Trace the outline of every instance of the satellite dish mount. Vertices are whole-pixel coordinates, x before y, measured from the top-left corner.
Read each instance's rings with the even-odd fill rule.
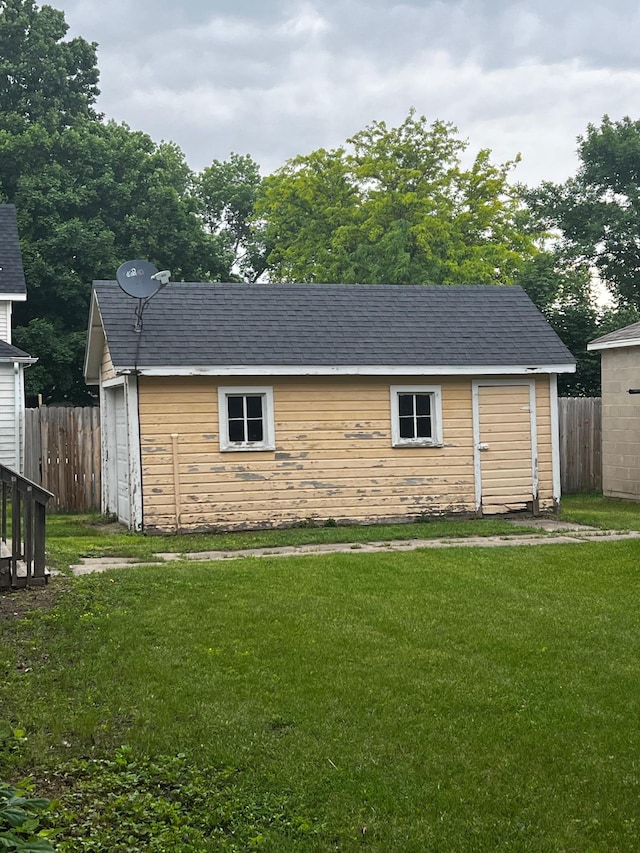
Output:
[[[134,332],[141,333],[143,325],[142,318],[144,309],[154,295],[169,284],[171,275],[169,270],[158,271],[156,267],[148,261],[140,260],[131,260],[123,263],[118,269],[116,275],[117,281],[121,289],[128,295],[138,300],[135,317]]]

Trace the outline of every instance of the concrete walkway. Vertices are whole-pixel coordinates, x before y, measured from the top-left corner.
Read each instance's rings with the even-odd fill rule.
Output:
[[[230,560],[248,557],[273,557],[313,555],[354,552],[369,553],[398,552],[427,548],[535,546],[554,544],[577,544],[596,541],[605,542],[633,539],[640,539],[640,532],[605,531],[584,525],[547,518],[530,518],[514,517],[507,520],[517,526],[532,527],[532,535],[520,534],[484,537],[396,540],[384,542],[315,544],[248,549],[229,551],[212,551],[192,553],[161,552],[153,555],[153,559],[141,561],[137,559],[110,557],[86,558],[79,564],[70,566],[74,575],[82,575],[135,565],[160,565],[176,561],[215,561]]]

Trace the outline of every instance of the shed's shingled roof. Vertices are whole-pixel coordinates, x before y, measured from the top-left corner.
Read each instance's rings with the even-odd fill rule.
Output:
[[[17,224],[15,205],[7,204],[0,204],[0,294],[26,294],[26,287]]]
[[[640,340],[640,321],[614,331],[595,339],[588,344],[588,349],[592,349],[596,350],[602,348],[630,345],[637,345]]]
[[[462,366],[539,365],[574,364],[574,358],[521,288],[496,286],[235,284],[172,283],[153,298],[144,310],[144,328],[140,335],[133,331],[136,303],[113,282],[95,282],[95,292],[113,364],[117,370],[138,367],[240,366],[441,365]]]

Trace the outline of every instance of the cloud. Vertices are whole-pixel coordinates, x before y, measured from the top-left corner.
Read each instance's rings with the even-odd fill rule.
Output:
[[[148,132],[155,139],[173,139],[184,150],[191,167],[198,169],[233,152],[249,153],[269,172],[295,154],[337,145],[375,118],[394,125],[402,121],[411,105],[431,119],[451,120],[470,141],[471,150],[489,146],[501,162],[521,152],[524,159],[516,174],[530,183],[546,178],[562,180],[575,170],[575,137],[606,112],[615,118],[634,111],[640,80],[636,59],[640,30],[640,9],[628,0],[614,0],[607,5],[588,0],[581,4],[524,0],[520,3],[483,0],[389,2],[385,0],[265,0],[259,4],[248,0],[185,0],[179,5],[163,0],[114,1],[68,0],[65,13],[74,33],[99,42],[102,96],[99,105],[107,116]]]

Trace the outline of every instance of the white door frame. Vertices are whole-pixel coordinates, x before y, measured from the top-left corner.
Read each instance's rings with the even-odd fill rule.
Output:
[[[479,388],[490,386],[528,386],[529,392],[530,425],[531,435],[532,497],[535,503],[537,498],[539,485],[538,464],[536,392],[536,385],[535,378],[522,378],[515,377],[508,379],[473,379],[472,384],[473,437],[474,447],[474,474],[476,513],[481,514],[482,505],[481,440],[479,401]]]
[[[137,377],[126,375],[107,380],[101,384],[100,393],[101,408],[104,418],[101,432],[102,470],[102,501],[103,511],[113,511],[114,505],[117,514],[117,471],[115,471],[115,454],[113,450],[116,439],[116,421],[112,395],[108,393],[111,388],[122,387],[124,392],[125,421],[126,425],[129,491],[129,527],[137,531],[143,528],[142,478],[141,471],[140,428],[139,422]]]

